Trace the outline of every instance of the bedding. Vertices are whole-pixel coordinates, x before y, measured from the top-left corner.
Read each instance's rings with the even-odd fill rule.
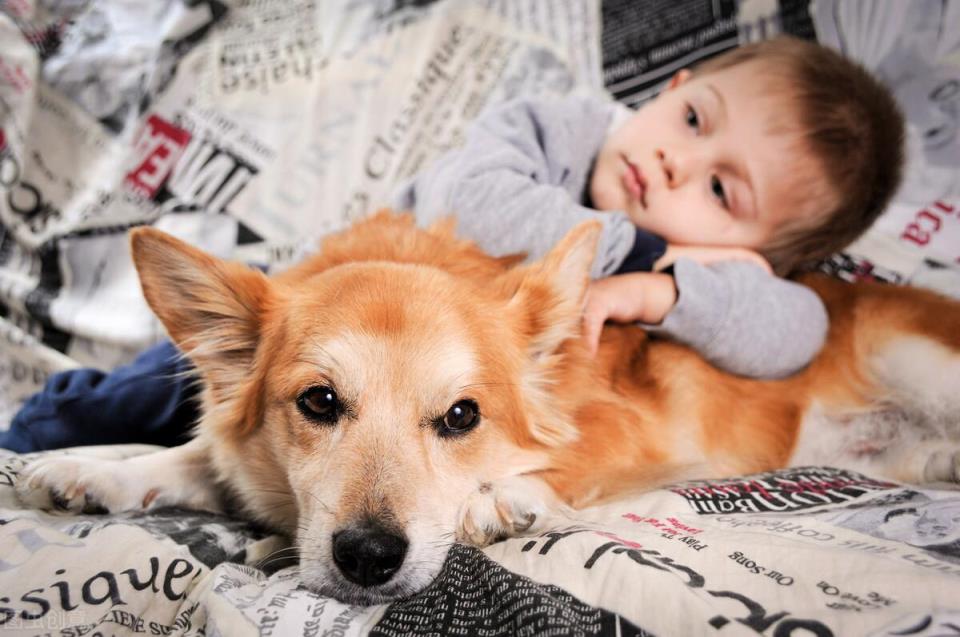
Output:
[[[79,366],[112,369],[163,337],[139,293],[124,234],[132,226],[151,223],[209,251],[276,271],[295,261],[321,236],[377,209],[404,180],[461,138],[463,127],[483,108],[518,95],[608,91],[630,107],[647,100],[676,69],[746,41],[785,32],[818,39],[862,61],[890,84],[908,116],[910,162],[905,185],[878,225],[859,242],[822,266],[838,276],[922,285],[960,296],[960,2],[864,3],[796,0],[570,1],[531,0],[335,1],[164,0],[150,3],[10,0],[0,3],[0,429],[51,373]],[[281,539],[235,518],[168,509],[137,515],[52,515],[20,507],[11,487],[28,456],[0,452],[0,625],[12,634],[542,634],[934,635],[960,633],[960,494],[951,488],[919,489],[821,466],[673,487],[559,520],[544,536],[506,540],[484,550],[456,546],[436,583],[416,597],[382,607],[349,607],[301,589]],[[111,457],[144,452],[142,445],[71,450]]]
[[[549,533],[499,542],[483,550],[455,545],[435,582],[416,596],[387,605],[354,608],[303,589],[282,539],[237,519],[205,513],[163,508],[144,513],[109,515],[57,515],[21,508],[12,491],[18,471],[29,457],[5,453],[0,458],[0,592],[0,627],[14,635],[146,634],[175,635],[434,635],[438,634],[687,635],[953,635],[960,617],[960,492],[899,485],[843,470],[807,467],[718,481],[685,483],[553,521]],[[56,453],[89,454],[105,458],[126,457],[152,449],[144,445],[77,448]]]

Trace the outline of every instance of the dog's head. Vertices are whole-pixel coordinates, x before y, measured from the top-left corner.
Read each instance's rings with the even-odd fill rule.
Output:
[[[160,232],[143,228],[132,233],[132,248],[145,296],[175,342],[193,360],[204,382],[204,414],[197,433],[208,440],[216,470],[250,514],[291,534],[297,541],[305,584],[321,592],[351,602],[372,603],[409,594],[426,586],[437,574],[455,533],[459,507],[486,482],[543,468],[549,448],[572,441],[578,433],[560,399],[549,392],[557,360],[578,344],[580,310],[598,235],[598,224],[581,225],[541,262],[520,267],[485,255],[472,244],[454,239],[451,226],[417,229],[408,218],[382,214],[326,241],[319,256],[273,279],[238,264],[220,261]]]

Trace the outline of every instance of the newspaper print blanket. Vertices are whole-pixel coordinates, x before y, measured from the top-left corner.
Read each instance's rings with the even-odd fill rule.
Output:
[[[380,207],[397,185],[462,137],[464,126],[488,105],[519,95],[606,90],[631,107],[651,98],[675,70],[748,41],[784,32],[820,40],[864,62],[892,86],[908,118],[909,163],[905,187],[872,233],[824,266],[839,276],[923,285],[960,295],[960,0],[915,0],[909,3],[820,0],[228,0],[0,0],[0,428],[50,373],[84,364],[111,369],[163,335],[139,293],[124,236],[130,226],[151,223],[212,252],[277,270],[298,259],[320,237]],[[57,517],[19,507],[11,489],[25,457],[0,455],[0,629],[15,635],[154,634],[158,635],[565,634],[935,635],[960,633],[960,498],[955,491],[910,488],[823,467],[676,487],[562,521],[541,537],[507,540],[483,551],[455,546],[437,583],[416,597],[383,607],[356,608],[319,598],[298,585],[295,568],[276,559],[281,540],[244,522],[196,512],[162,510],[143,515]],[[126,455],[143,449],[113,449],[96,453]]]
[[[313,593],[300,585],[295,565],[275,557],[285,541],[249,523],[209,513],[167,509],[132,514],[68,516],[21,508],[12,488],[27,457],[5,454],[0,460],[0,629],[11,635],[296,635],[628,635],[874,635],[956,635],[960,608],[960,491],[912,488],[837,469],[806,467],[719,481],[686,483],[555,521],[551,532],[503,541],[484,550],[454,545],[437,580],[421,593],[388,605],[356,608]],[[74,449],[68,452],[123,458],[151,449],[143,446]]]

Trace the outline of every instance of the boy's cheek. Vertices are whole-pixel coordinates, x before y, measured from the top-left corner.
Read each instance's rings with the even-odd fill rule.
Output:
[[[602,211],[625,210],[628,203],[620,183],[619,176],[607,164],[598,166],[591,178],[590,191],[593,207]]]
[[[635,207],[627,210],[629,216],[634,225],[641,229],[656,235],[670,243],[684,244],[694,242],[691,234],[695,234],[686,223],[697,224],[693,219],[688,220],[679,215],[674,211],[667,211],[659,207],[649,207],[645,210]]]

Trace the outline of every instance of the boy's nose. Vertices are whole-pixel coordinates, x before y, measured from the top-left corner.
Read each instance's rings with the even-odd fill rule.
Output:
[[[663,171],[666,183],[669,188],[675,188],[682,184],[689,176],[692,169],[690,154],[682,155],[676,151],[672,151],[669,153],[662,149],[656,149],[655,153],[658,161]]]
[[[656,148],[655,153],[658,161],[664,174],[667,186],[672,188],[674,185],[674,168],[672,164],[672,159],[668,160],[665,151]]]

